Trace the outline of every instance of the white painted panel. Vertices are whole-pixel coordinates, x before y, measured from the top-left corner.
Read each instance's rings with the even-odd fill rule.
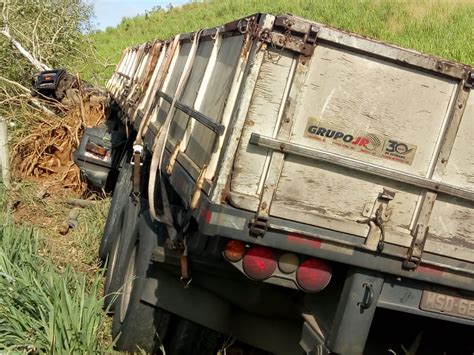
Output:
[[[300,97],[290,141],[406,172],[425,177],[429,172],[440,136],[447,119],[451,102],[456,88],[455,82],[343,50],[320,46],[316,50]],[[368,226],[357,222],[366,218],[362,215],[366,208],[373,209],[379,194],[385,187],[395,192],[395,199],[388,204],[392,214],[385,226],[387,242],[407,246],[411,243],[409,226],[419,197],[420,189],[355,171],[289,155],[286,159],[271,209],[271,215],[316,225],[366,237]],[[323,126],[343,132],[367,132],[376,135],[381,141],[390,139],[416,146],[416,152],[411,165],[368,154],[346,146],[339,146],[333,138],[313,139],[304,135],[311,116]]]
[[[137,110],[146,110],[151,103],[151,101],[153,98],[152,96],[156,94],[157,84],[155,83],[157,79],[159,72],[165,57],[166,53],[169,48],[168,45],[163,44],[157,63],[155,67],[145,94],[141,98],[140,103]]]
[[[431,75],[346,51],[322,46],[318,46],[311,63],[306,84],[301,93],[302,97],[301,101],[302,109],[296,120],[292,138],[293,142],[322,149],[421,176],[425,177],[444,122],[447,117],[449,105],[456,88],[456,82]],[[417,146],[413,164],[409,165],[354,151],[337,145],[342,139],[327,139],[323,142],[304,136],[308,120],[311,116],[328,128],[339,128],[343,132],[362,131]]]
[[[288,79],[293,58],[284,52],[277,52],[269,50],[263,61],[256,84],[251,102],[243,130],[235,160],[231,184],[231,191],[243,194],[254,196],[257,194],[260,178],[264,169],[265,162],[267,158],[268,149],[254,146],[248,144],[251,133],[255,132],[265,135],[272,136],[276,124],[286,85]]]
[[[162,90],[167,94],[172,97],[173,97],[177,87],[181,75],[183,70],[186,63],[187,58],[191,48],[192,43],[184,43],[180,48],[175,61],[169,71],[165,78],[165,81]],[[160,126],[165,120],[168,112],[170,108],[170,104],[164,100],[160,100],[160,106],[153,110],[153,114],[152,121],[156,126]]]
[[[437,253],[446,254],[446,245],[449,245],[453,251],[452,256],[462,259],[474,261],[474,219],[474,203],[463,201],[459,199],[445,196],[438,196],[433,208],[429,224],[430,226],[429,235],[425,249]],[[446,183],[474,190],[474,94],[471,92],[446,168],[445,172],[441,179]]]

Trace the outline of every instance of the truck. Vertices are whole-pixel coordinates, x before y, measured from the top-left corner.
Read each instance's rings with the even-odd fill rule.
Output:
[[[119,350],[175,354],[215,354],[237,343],[243,354],[249,346],[275,354],[473,354],[474,311],[474,106],[473,67],[394,46],[295,16],[259,13],[219,26],[126,48],[107,86],[108,113],[106,126],[87,129],[76,158],[84,176],[105,183],[107,173],[115,177],[115,186],[99,252],[107,267],[104,292],[107,311],[113,314],[112,334]]]

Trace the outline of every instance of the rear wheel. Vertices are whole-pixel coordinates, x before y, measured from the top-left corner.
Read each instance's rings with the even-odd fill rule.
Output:
[[[141,297],[146,285],[146,277],[152,264],[150,260],[152,251],[157,245],[159,240],[163,241],[165,232],[162,225],[154,225],[148,211],[141,216],[131,242],[128,247],[124,261],[124,272],[122,278],[123,287],[115,307],[112,334],[114,339],[118,336],[116,345],[119,350],[135,352],[141,349],[148,353],[159,353],[162,346],[168,355],[201,355],[216,354],[222,341],[219,333],[173,314],[165,310],[142,301]]]
[[[113,338],[119,337],[115,345],[120,350],[135,352],[141,349],[148,353],[160,353],[161,342],[167,335],[170,321],[172,317],[171,313],[142,301],[141,296],[145,286],[146,274],[150,264],[151,252],[157,244],[157,237],[150,230],[145,237],[143,230],[150,228],[151,219],[148,212],[146,216],[142,216],[132,238],[125,251],[123,260],[124,270],[121,280],[122,288],[115,307],[112,331]]]
[[[107,271],[104,286],[104,294],[105,298],[104,303],[104,307],[108,312],[113,313],[115,308],[115,302],[122,286],[123,275],[126,271],[126,264],[124,261],[132,240],[135,231],[140,210],[140,203],[129,200],[123,208],[117,221],[117,225],[121,226],[117,229],[117,233],[114,237],[114,239],[111,252],[109,256]]]
[[[127,160],[128,155],[126,153],[122,161],[122,165],[113,194],[112,199],[99,248],[99,257],[104,261],[106,260],[112,248],[116,235],[117,237],[119,225],[117,228],[117,223],[121,214],[127,203],[132,187],[132,167]]]

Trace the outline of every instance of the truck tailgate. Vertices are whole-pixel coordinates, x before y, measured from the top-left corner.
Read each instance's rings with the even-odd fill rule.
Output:
[[[310,59],[304,59],[289,51],[269,48],[259,72],[234,162],[230,193],[233,206],[257,212],[265,211],[268,215],[358,236],[365,247],[377,250],[383,228],[386,243],[406,247],[413,246],[414,238],[423,231],[424,251],[474,263],[474,205],[472,199],[474,188],[474,99],[462,78],[449,72],[436,59],[318,25],[319,32],[316,47]],[[251,143],[251,134],[262,135],[294,147],[325,152],[334,157],[334,162],[322,161],[286,148],[277,149]],[[338,157],[346,158],[387,172],[388,177],[345,166]],[[433,184],[445,184],[444,194],[411,182],[410,177]],[[376,221],[379,212],[384,214]]]

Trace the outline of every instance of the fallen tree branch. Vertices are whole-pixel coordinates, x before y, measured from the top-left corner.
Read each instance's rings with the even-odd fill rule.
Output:
[[[32,106],[39,109],[46,114],[50,116],[56,116],[56,114],[45,106],[37,99],[31,96],[31,91],[27,88],[19,83],[8,79],[4,77],[0,76],[0,80],[1,80],[17,87],[24,91],[24,92],[29,94],[29,99]]]
[[[0,29],[0,34],[1,34],[6,37],[13,46],[39,71],[51,70],[51,68],[46,65],[47,64],[42,63],[35,58],[13,37],[11,35],[9,31],[5,28],[4,27],[1,31]]]

